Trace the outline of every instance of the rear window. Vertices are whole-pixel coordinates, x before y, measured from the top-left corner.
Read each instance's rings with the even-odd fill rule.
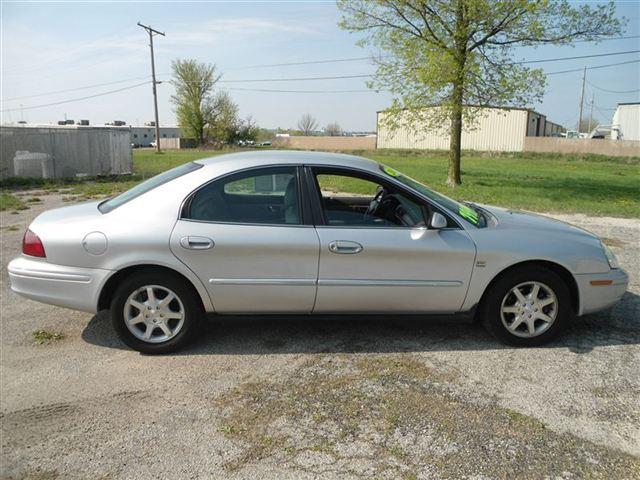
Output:
[[[98,209],[103,213],[107,213],[127,202],[161,185],[169,182],[188,173],[192,172],[202,167],[203,165],[191,162],[174,168],[159,174],[141,183],[117,196],[107,200],[99,204]]]

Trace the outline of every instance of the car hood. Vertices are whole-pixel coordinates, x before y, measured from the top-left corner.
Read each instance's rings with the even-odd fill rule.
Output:
[[[544,232],[551,233],[562,233],[574,236],[593,239],[599,242],[599,238],[594,234],[588,231],[565,222],[534,213],[508,209],[486,205],[479,205],[484,209],[494,216],[497,221],[495,223],[495,228],[521,229],[531,229],[540,233]]]

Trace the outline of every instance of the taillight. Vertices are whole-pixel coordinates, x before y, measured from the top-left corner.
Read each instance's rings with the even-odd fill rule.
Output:
[[[36,257],[46,257],[45,249],[39,237],[34,233],[31,230],[27,229],[24,235],[23,240],[23,245],[22,250],[23,254]]]

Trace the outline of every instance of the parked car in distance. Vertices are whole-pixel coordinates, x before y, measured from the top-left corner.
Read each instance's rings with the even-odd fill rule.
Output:
[[[185,345],[194,335],[205,314],[432,314],[481,319],[491,333],[506,343],[523,346],[539,345],[552,339],[575,317],[613,306],[625,292],[629,279],[611,251],[593,234],[561,222],[530,213],[454,201],[391,168],[360,157],[336,154],[271,150],[230,154],[184,164],[150,179],[113,198],[56,209],[39,214],[25,233],[22,254],[7,266],[13,291],[30,299],[89,312],[110,309],[113,327],[127,345],[144,353],[167,353]]]
[[[154,140],[150,142],[149,146],[154,148],[157,147],[157,142],[158,141]]]

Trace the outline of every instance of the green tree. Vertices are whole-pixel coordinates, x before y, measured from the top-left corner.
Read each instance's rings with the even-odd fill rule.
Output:
[[[239,109],[228,93],[224,91],[220,91],[210,100],[209,119],[206,130],[207,136],[217,143],[222,144],[228,144],[234,141],[241,127],[241,121],[239,117]]]
[[[464,106],[524,106],[542,99],[546,77],[541,69],[530,68],[516,62],[513,47],[547,44],[566,45],[578,40],[595,41],[603,37],[620,34],[625,20],[616,18],[614,3],[590,5],[572,5],[568,0],[337,0],[342,14],[340,26],[344,29],[365,34],[360,44],[373,46],[384,54],[375,58],[378,72],[369,86],[390,91],[394,99],[385,120],[392,130],[401,127],[413,129],[417,135],[425,124],[431,129],[444,125],[449,129],[450,139],[449,166],[447,184],[453,186],[461,183],[460,168],[462,121],[471,126],[483,110]],[[430,104],[440,107],[426,109]]]
[[[175,94],[171,96],[171,101],[174,105],[177,118],[181,128],[187,136],[196,138],[199,144],[204,143],[206,128],[219,113],[221,102],[213,93],[216,82],[220,79],[220,75],[216,74],[216,69],[215,65],[199,63],[195,60],[188,59],[184,60],[173,60],[172,65],[173,74],[171,82],[175,89]]]
[[[237,141],[241,140],[248,141],[255,141],[257,140],[261,130],[258,126],[256,122],[250,114],[249,116],[239,122],[239,129],[237,130],[236,139]]]

